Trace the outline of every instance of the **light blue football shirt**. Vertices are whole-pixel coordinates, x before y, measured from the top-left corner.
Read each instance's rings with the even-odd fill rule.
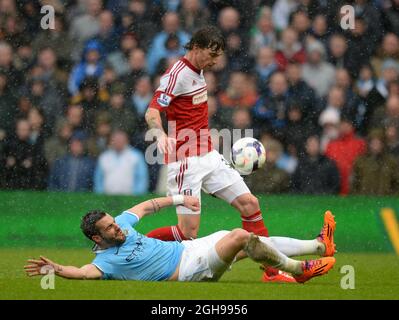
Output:
[[[115,221],[126,235],[126,240],[122,245],[102,250],[95,250],[96,256],[92,263],[102,271],[103,275],[102,279],[109,280],[132,280],[155,281],[166,280],[172,276],[180,261],[184,247],[182,244],[176,241],[171,242],[158,240],[158,239],[149,238],[137,232],[133,227],[137,224],[139,220],[138,216],[125,210],[121,215],[115,217]]]

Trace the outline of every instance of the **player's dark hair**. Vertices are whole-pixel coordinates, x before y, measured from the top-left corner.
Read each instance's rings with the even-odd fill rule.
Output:
[[[220,50],[224,51],[226,46],[226,42],[224,37],[218,28],[213,26],[209,26],[199,30],[195,32],[191,39],[184,47],[187,50],[192,50],[196,46],[201,49],[205,49],[210,48],[216,52]]]
[[[97,235],[99,235],[99,231],[96,227],[96,223],[106,215],[106,213],[102,211],[98,210],[94,210],[89,212],[82,218],[80,227],[85,236],[91,240],[92,240],[92,236]]]

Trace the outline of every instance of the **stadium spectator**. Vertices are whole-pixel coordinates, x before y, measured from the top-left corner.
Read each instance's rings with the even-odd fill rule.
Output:
[[[227,59],[227,66],[228,70],[237,71],[246,70],[250,70],[253,66],[253,61],[247,53],[247,46],[245,37],[241,33],[237,31],[231,31],[226,37],[226,44],[225,55]]]
[[[122,131],[114,131],[111,136],[110,147],[99,156],[95,172],[94,187],[94,191],[98,193],[111,194],[140,195],[147,192],[149,183],[148,170],[143,154],[130,146],[127,134]]]
[[[385,134],[386,148],[388,153],[395,157],[399,160],[399,129],[395,123],[396,122],[388,122],[385,127]]]
[[[45,29],[40,31],[38,35],[33,39],[32,44],[33,55],[35,56],[41,51],[47,48],[51,48],[55,55],[61,66],[68,69],[71,65],[72,55],[72,51],[74,47],[74,44],[66,28],[65,16],[61,15],[56,12],[54,20],[54,28]]]
[[[364,131],[364,127],[365,119],[367,112],[367,104],[364,103],[353,89],[352,79],[348,70],[344,68],[337,68],[335,74],[335,85],[339,87],[344,91],[345,99],[345,107],[344,112],[349,113],[353,116],[353,119],[357,132],[363,129],[362,134]]]
[[[45,153],[45,157],[47,161],[50,169],[56,158],[60,158],[66,154],[68,150],[68,142],[71,137],[73,132],[73,127],[67,120],[63,119],[58,122],[57,126],[54,131],[54,134],[49,138],[45,140],[44,149]]]
[[[288,174],[283,170],[277,167],[276,162],[281,156],[283,152],[283,147],[281,143],[276,140],[272,139],[264,143],[265,148],[267,156],[265,165],[251,175],[245,176],[245,180],[251,190],[255,193],[272,194],[283,193],[288,192],[289,188],[289,183],[290,179]]]
[[[106,61],[115,71],[117,77],[121,77],[127,75],[131,71],[132,67],[130,64],[130,56],[134,50],[138,48],[139,44],[138,43],[138,39],[136,34],[132,32],[127,32],[122,35],[120,41],[120,46],[119,50],[116,50],[107,56]]]
[[[391,32],[399,36],[399,1],[397,0],[390,0],[389,3],[390,5],[383,10],[383,21],[385,30],[389,32]]]
[[[298,40],[302,43],[304,43],[306,38],[309,34],[311,26],[311,21],[308,14],[306,10],[299,9],[292,13],[290,17],[290,27],[291,27],[297,32],[298,36]]]
[[[210,71],[206,71],[205,73],[204,71],[204,77],[207,84],[207,91],[209,96],[216,96],[219,92],[220,88],[218,85],[218,81],[216,77],[214,72]]]
[[[362,99],[366,100],[370,92],[375,88],[376,82],[376,76],[373,69],[371,65],[367,64],[361,67],[358,78],[355,85],[355,90]]]
[[[301,43],[298,39],[298,34],[296,30],[292,28],[287,28],[282,32],[281,36],[281,40],[278,42],[276,52],[275,58],[279,68],[279,70],[284,71],[289,63],[298,63],[303,64],[306,60],[306,56],[305,51]]]
[[[372,1],[364,0],[354,0],[355,15],[364,19],[366,26],[367,37],[371,53],[373,53],[377,45],[381,40],[383,33],[383,27],[381,17],[381,12]],[[355,29],[357,28],[355,21]]]
[[[140,117],[144,117],[145,112],[148,105],[152,97],[152,86],[151,79],[147,76],[143,76],[138,78],[136,82],[132,93],[130,99],[131,104],[133,109]]]
[[[143,49],[137,48],[130,51],[129,58],[129,66],[128,71],[125,75],[121,77],[121,82],[125,83],[128,95],[130,89],[135,87],[137,79],[147,74],[147,63],[145,53]]]
[[[254,57],[258,56],[259,49],[266,47],[271,49],[275,49],[277,44],[277,38],[276,33],[274,29],[272,16],[272,12],[270,7],[264,6],[259,11],[259,16],[256,24],[251,31],[250,46],[250,52]]]
[[[220,92],[219,97],[219,104],[221,108],[252,108],[255,104],[258,98],[255,84],[253,79],[248,75],[244,73],[239,71],[235,71],[230,74],[229,83],[228,87],[224,91]]]
[[[351,193],[356,194],[381,195],[395,195],[399,194],[399,163],[393,156],[387,153],[386,149],[384,131],[377,129],[373,129],[368,136],[368,153],[356,159],[353,168],[353,172]]]
[[[184,55],[184,51],[183,47],[189,40],[189,35],[184,31],[180,29],[180,25],[179,18],[178,14],[173,12],[167,12],[163,17],[163,27],[162,31],[157,34],[154,38],[149,48],[147,59],[148,63],[147,65],[149,74],[154,75],[158,71],[157,69],[162,58],[168,57],[167,48],[167,41],[171,34],[177,36],[178,44],[177,53],[180,55]]]
[[[90,40],[85,46],[82,56],[82,60],[76,65],[72,69],[68,83],[68,90],[71,95],[76,95],[78,92],[81,85],[87,77],[91,77],[100,78],[104,71],[104,66],[103,62],[104,56],[103,48],[99,42],[95,40]]]
[[[317,122],[319,103],[314,90],[303,80],[302,73],[302,65],[295,63],[290,63],[287,67],[286,71],[286,75],[288,83],[288,94],[295,103],[300,106],[303,120],[307,122],[310,126],[314,126]]]
[[[56,159],[51,169],[49,177],[49,184],[48,189],[51,191],[77,192],[92,191],[95,161],[89,157],[85,155],[85,135],[78,133],[72,136],[69,141],[68,148],[69,150],[67,154],[62,157]]]
[[[273,3],[272,10],[273,21],[277,31],[281,31],[286,29],[288,27],[289,23],[289,18],[290,16],[295,10],[298,6],[298,2],[294,0],[277,0]]]
[[[195,32],[196,30],[201,28],[205,26],[208,22],[210,15],[208,8],[204,6],[203,1],[199,0],[182,0],[180,7],[178,11],[180,19],[180,24],[182,27],[182,29],[191,34]]]
[[[112,132],[111,121],[109,117],[109,114],[105,113],[101,113],[97,115],[95,123],[95,130],[94,134],[89,137],[87,141],[87,145],[88,155],[94,158],[98,158],[101,153],[105,152],[109,145],[110,137]]]
[[[10,138],[4,147],[5,165],[6,188],[13,189],[42,189],[46,187],[45,183],[47,171],[47,165],[41,149],[30,142],[31,134],[31,129],[29,121],[25,119],[19,119],[16,123],[16,128],[15,137]]]
[[[399,129],[399,96],[395,95],[391,95],[388,99],[385,105],[378,108],[375,112],[371,121],[370,128],[383,128],[389,123],[394,123]]]
[[[7,74],[0,69],[0,133],[3,138],[2,140],[7,136],[11,135],[14,131],[14,126],[16,111],[17,100],[14,92],[10,88],[9,84],[9,80]]]
[[[139,0],[131,0],[128,4],[128,10],[120,12],[120,16],[122,28],[122,32],[133,32],[137,33],[140,42],[145,48],[149,47],[151,42],[159,28],[161,24],[161,15],[164,11],[159,2]],[[112,1],[108,4],[109,10],[113,10]]]
[[[356,137],[354,126],[350,117],[341,114],[341,120],[339,128],[339,137],[328,144],[326,150],[325,155],[336,163],[338,169],[340,174],[340,195],[348,195],[350,188],[350,175],[351,177],[354,162],[358,157],[366,152],[366,144],[363,138]]]
[[[321,128],[320,141],[320,145],[321,153],[324,154],[326,149],[329,142],[338,138],[339,134],[340,115],[339,111],[333,108],[327,108],[321,112],[318,122]]]
[[[7,75],[9,87],[11,91],[16,91],[22,83],[23,78],[21,73],[15,66],[13,60],[13,53],[14,55],[13,49],[10,44],[0,39],[0,69],[3,73]]]
[[[328,46],[328,42],[331,36],[331,29],[329,28],[328,21],[328,17],[322,13],[318,13],[314,18],[312,21],[312,25],[310,30],[309,31],[309,36],[322,43],[325,48],[329,47]],[[314,3],[316,1],[309,1]]]
[[[326,100],[322,109],[325,110],[330,110],[332,109],[338,111],[339,115],[345,114],[350,117],[353,121],[355,116],[353,110],[350,110],[346,98],[345,92],[343,88],[336,85],[335,85],[330,88]]]
[[[305,156],[299,159],[298,165],[291,179],[291,189],[294,193],[309,194],[338,194],[340,187],[340,179],[337,167],[333,161],[321,154],[320,141],[318,136],[312,135],[307,138],[305,148],[306,152]]]
[[[307,45],[306,50],[307,62],[303,66],[302,72],[304,81],[312,88],[314,89],[316,93],[320,98],[324,97],[327,93],[333,82],[335,72],[334,68],[330,63],[326,62],[326,56],[325,49],[322,43],[316,40],[312,42]]]
[[[98,20],[99,24],[99,28],[98,32],[92,39],[97,41],[103,49],[105,57],[106,56],[115,51],[119,49],[120,32],[116,26],[114,21],[114,17],[111,11],[103,10],[99,15]]]
[[[112,130],[116,130],[119,129],[127,133],[129,137],[132,137],[135,132],[138,125],[138,118],[136,114],[132,108],[129,108],[124,95],[125,89],[123,83],[115,83],[111,88],[110,94],[109,107],[101,113],[107,113],[110,120]]]
[[[83,51],[84,43],[96,35],[97,35],[100,29],[99,18],[102,8],[102,0],[89,0],[83,3],[85,11],[83,15],[78,15],[72,18],[69,33],[74,45],[72,53],[72,57],[75,62],[78,62],[81,58],[81,52]]]
[[[262,90],[268,82],[271,76],[278,68],[275,58],[275,50],[270,47],[260,47],[257,52],[256,59],[255,68],[254,72],[256,73],[257,79],[257,83],[258,91]]]
[[[97,113],[107,108],[109,106],[105,103],[105,99],[102,94],[102,90],[99,86],[98,79],[90,77],[86,78],[80,86],[79,94],[72,99],[73,102],[82,106],[83,114],[82,128],[88,132],[88,133],[92,133],[95,120]],[[111,84],[108,85],[111,86]]]
[[[219,11],[218,18],[218,26],[224,37],[226,37],[230,34],[235,32],[239,32],[240,26],[241,28],[240,21],[240,13],[236,8],[229,6],[227,6]]]
[[[46,118],[45,129],[47,133],[52,133],[56,119],[63,111],[64,100],[60,96],[59,92],[55,86],[55,83],[51,81],[46,81],[44,75],[39,77],[33,77],[31,81],[27,82],[27,88],[29,99],[33,106],[36,106],[42,109]]]
[[[252,111],[255,122],[255,126],[261,131],[271,131],[276,136],[281,136],[283,130],[286,125],[286,114],[288,106],[291,101],[288,92],[288,82],[283,72],[276,72],[271,77],[267,92],[261,96],[256,103]]]
[[[349,63],[351,67],[346,68],[351,71],[353,77],[358,77],[359,72],[361,66],[368,62],[370,58],[375,51],[376,47],[376,43],[379,32],[374,35],[371,34],[371,30],[370,26],[363,16],[357,15],[355,21],[354,28],[348,30],[349,32],[346,36],[348,43],[350,43],[350,46],[348,46],[348,55]]]
[[[346,38],[343,34],[339,33],[335,33],[328,39],[328,62],[332,64],[335,68],[345,68],[352,72],[355,66],[351,63],[354,62],[349,59],[348,46],[348,42]]]
[[[305,118],[304,117],[304,113],[302,105],[297,103],[298,102],[294,101],[287,107],[287,124],[283,131],[283,141],[285,146],[290,146],[295,148],[295,152],[300,159],[304,154],[305,141],[311,134],[315,133],[316,129],[314,125]]]
[[[399,63],[399,40],[398,36],[392,33],[387,33],[384,37],[381,45],[377,51],[376,55],[371,58],[371,64],[374,70],[376,70],[376,75],[378,78],[381,77],[382,66],[385,60],[391,59]]]

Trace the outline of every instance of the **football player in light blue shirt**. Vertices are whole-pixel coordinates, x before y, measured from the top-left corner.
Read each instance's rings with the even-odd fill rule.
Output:
[[[273,238],[258,237],[240,228],[230,231],[220,231],[203,238],[181,242],[174,241],[169,242],[147,237],[137,232],[134,227],[140,219],[146,215],[156,212],[165,207],[173,205],[183,205],[196,212],[200,209],[199,199],[191,196],[176,195],[172,197],[164,197],[148,200],[133,207],[114,218],[105,212],[96,210],[88,213],[82,219],[81,228],[84,234],[95,243],[94,249],[96,256],[92,262],[80,268],[72,266],[63,266],[41,256],[39,260],[30,259],[24,268],[29,276],[33,276],[47,274],[52,269],[56,275],[71,279],[105,279],[154,281],[171,280],[187,281],[218,280],[234,261],[242,258],[249,257],[256,262],[269,264],[285,271],[293,273],[295,278],[299,282],[304,282],[315,276],[326,273],[334,264],[336,260],[332,257],[325,257],[317,260],[299,261],[289,258],[274,245]],[[309,245],[314,246],[303,254],[325,254],[323,243],[318,242],[313,245],[309,239]],[[296,241],[303,240],[289,239]]]

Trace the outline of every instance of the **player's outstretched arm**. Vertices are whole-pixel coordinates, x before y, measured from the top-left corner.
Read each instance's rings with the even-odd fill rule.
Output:
[[[40,256],[40,260],[30,259],[28,261],[28,265],[24,266],[25,271],[29,277],[40,275],[45,275],[49,273],[53,270],[55,274],[61,277],[69,279],[98,279],[102,277],[102,273],[97,267],[92,264],[85,265],[80,268],[73,266],[64,266],[56,263],[45,257]]]
[[[168,207],[174,205],[182,205],[194,211],[200,211],[200,203],[198,197],[178,195],[171,197],[170,196],[151,199],[141,203],[133,207],[128,210],[129,211],[136,214],[141,218],[147,215],[152,213],[157,212],[163,208]]]

